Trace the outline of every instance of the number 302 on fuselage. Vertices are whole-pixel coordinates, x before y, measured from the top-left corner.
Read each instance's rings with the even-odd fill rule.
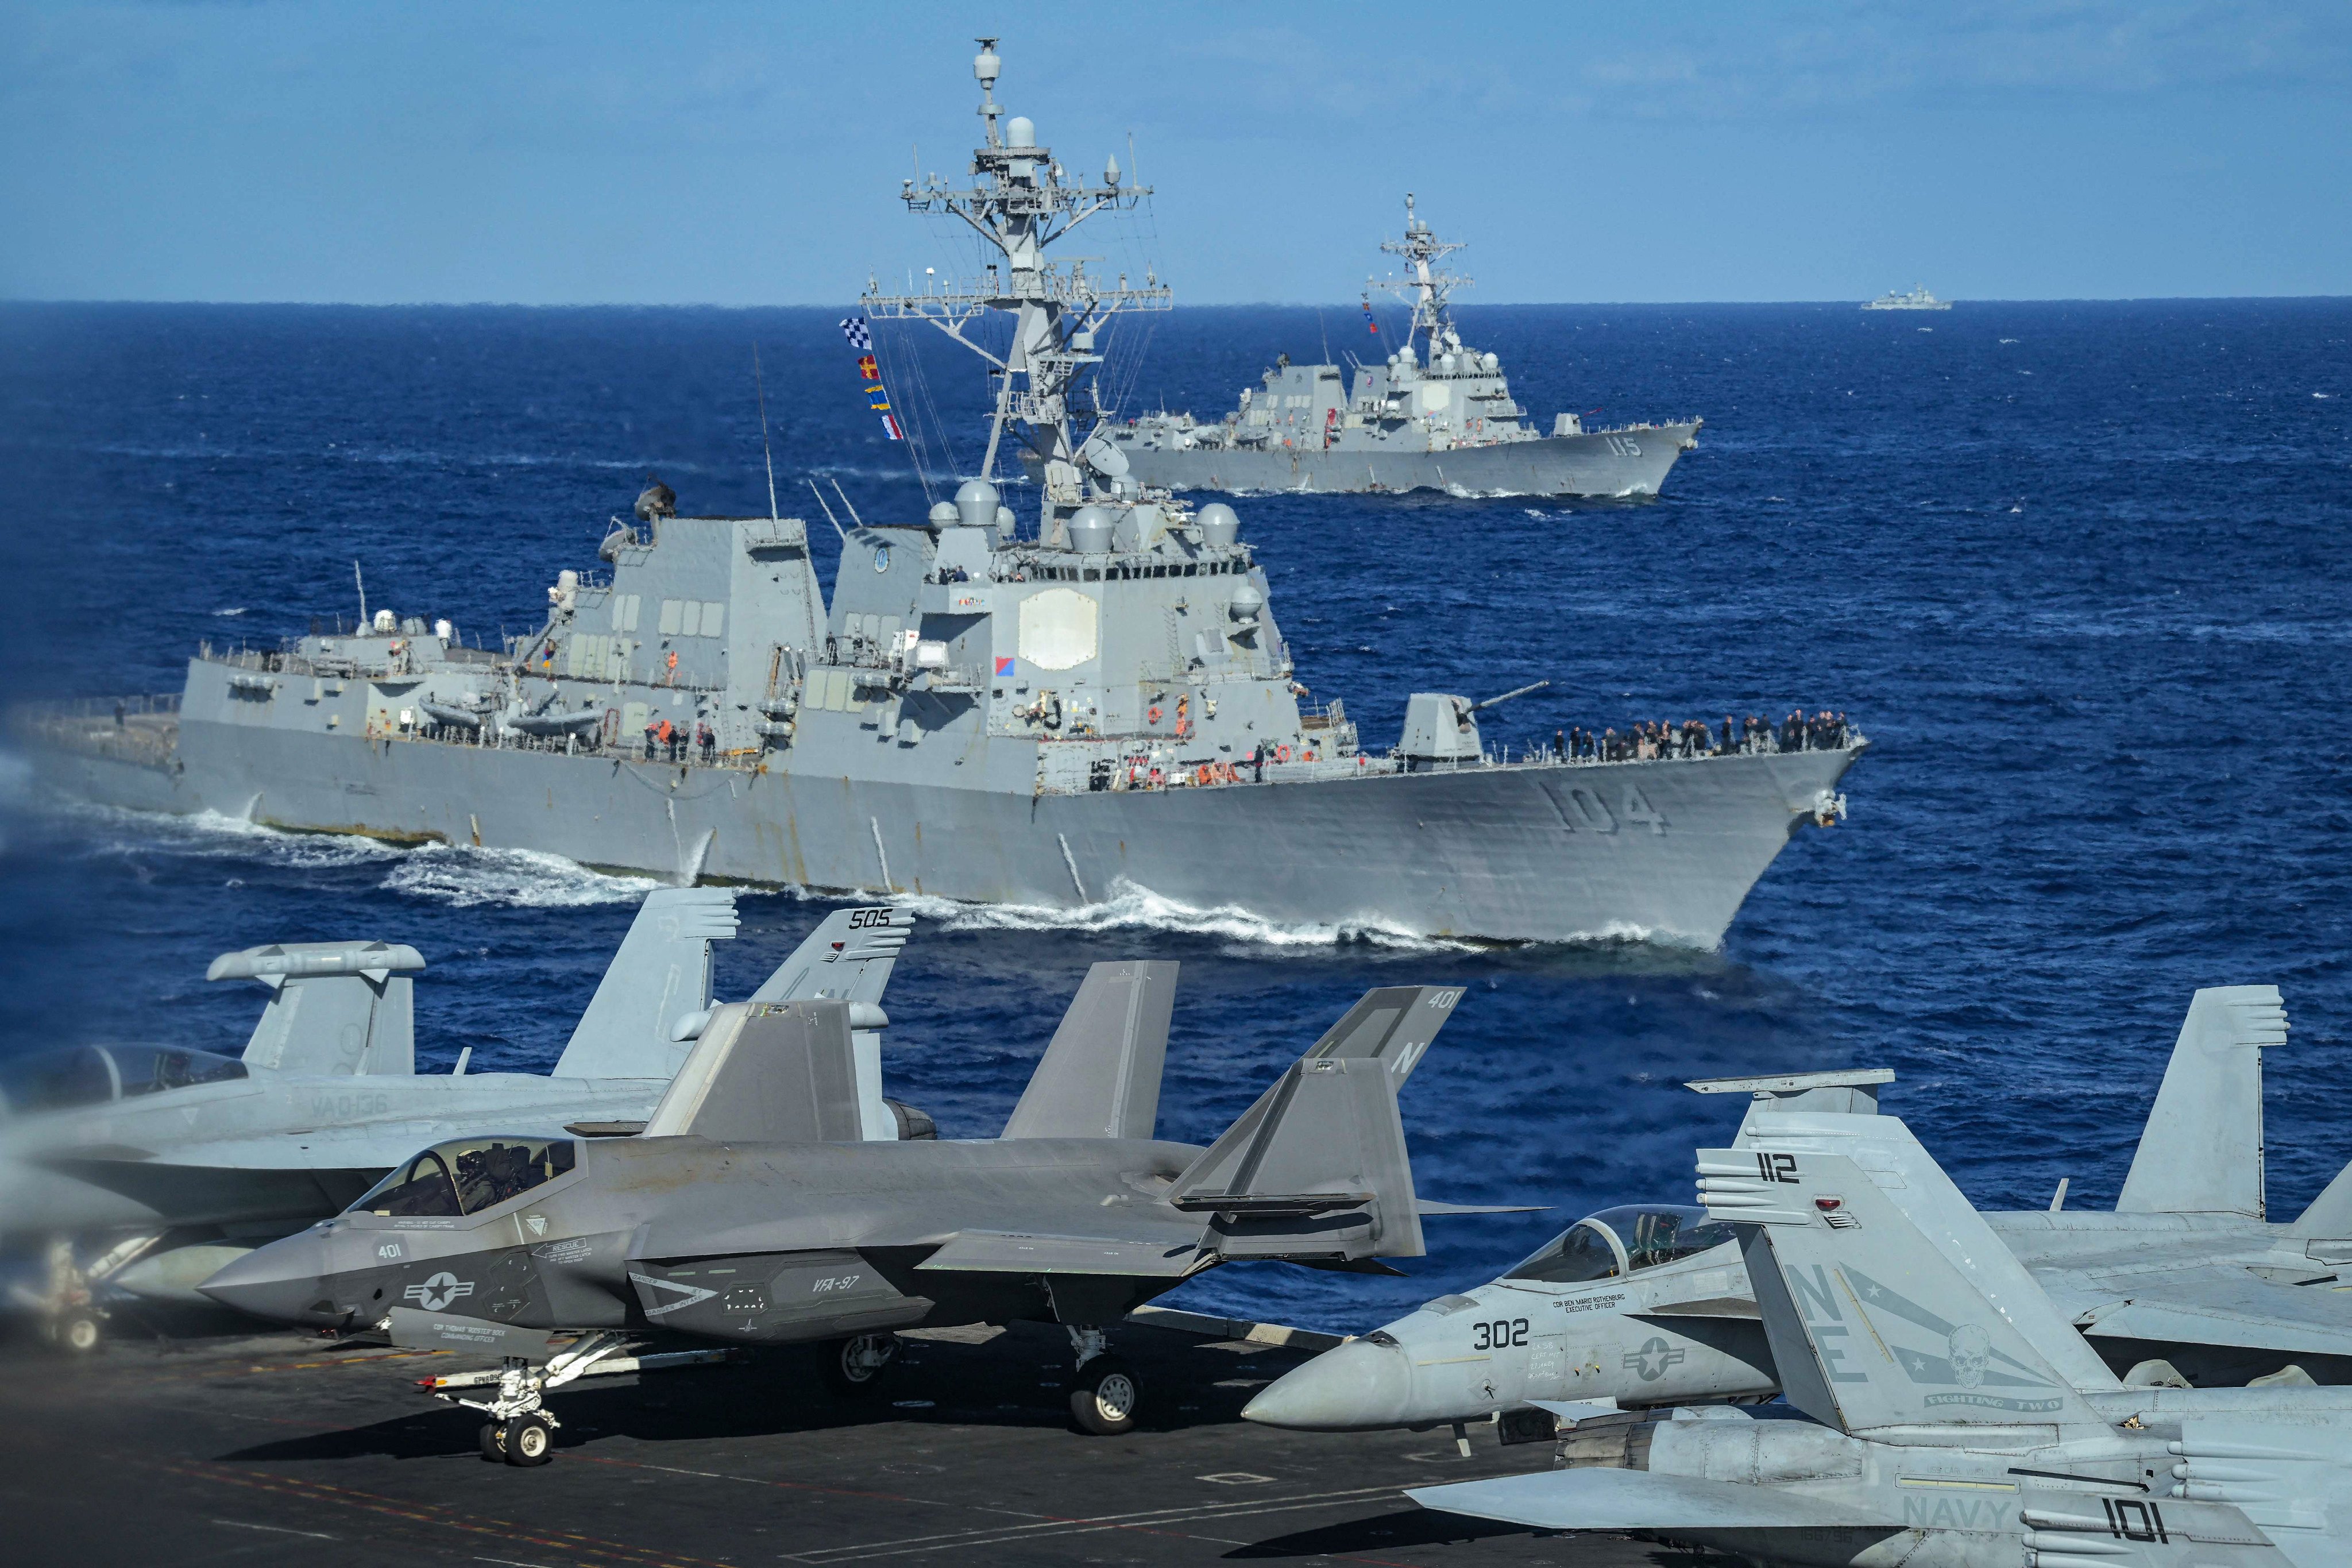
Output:
[[[1465,1294],[1446,1295],[1286,1374],[1253,1399],[1244,1415],[1264,1424],[1308,1431],[1429,1426],[1477,1419],[1530,1402],[1612,1399],[1628,1407],[1769,1395],[1778,1385],[1732,1228],[1687,1205],[1631,1205],[1605,1210],[1580,1221],[1499,1279]]]

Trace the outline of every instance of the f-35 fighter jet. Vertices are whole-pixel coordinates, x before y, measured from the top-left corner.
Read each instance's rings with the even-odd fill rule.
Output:
[[[1835,1152],[1837,1121],[1888,1122],[1888,1118],[1801,1113],[1776,1117],[1738,1147],[1698,1152],[1702,1223],[1731,1226],[1760,1311],[1759,1321],[1791,1405],[1808,1419],[1756,1419],[1734,1405],[1674,1409],[1662,1419],[1622,1413],[1578,1420],[1559,1442],[1560,1469],[1410,1490],[1423,1507],[1550,1530],[1631,1531],[1759,1563],[1916,1568],[2319,1568],[2352,1561],[2352,1389],[2276,1385],[2205,1390],[2121,1384],[2054,1300],[1900,1125],[1856,1128]]]
[[[2287,1020],[2274,986],[2206,989],[2196,993],[2115,1213],[2052,1209],[1982,1216],[2108,1363],[2135,1381],[2221,1385],[2275,1374],[2334,1383],[2352,1378],[2352,1294],[2336,1287],[2352,1246],[2352,1167],[2291,1225],[2267,1222],[2263,1191],[2261,1050],[2284,1042]],[[1496,1418],[1507,1438],[1548,1433],[1537,1402],[1598,1400],[1632,1407],[1769,1397],[1780,1380],[1731,1228],[1686,1205],[1633,1205],[1589,1215],[1496,1281],[1435,1301],[1288,1373],[1252,1400],[1244,1415],[1267,1425],[1322,1431],[1424,1426]],[[1874,1169],[1881,1138],[1906,1148],[1911,1137],[1897,1119],[1875,1115],[1877,1088],[1894,1074],[1878,1070],[1696,1082],[1698,1090],[1753,1096],[1738,1141],[1742,1147],[1786,1149],[1801,1138]]]
[[[1396,1094],[1462,994],[1457,988],[1399,987],[1372,990],[1205,1150],[1153,1137],[1176,964],[1127,962],[1094,965],[1000,1138],[981,1141],[858,1142],[847,1005],[833,1001],[720,1006],[641,1136],[592,1141],[530,1136],[426,1149],[336,1218],[252,1253],[205,1283],[205,1294],[264,1317],[328,1328],[378,1327],[399,1342],[473,1348],[507,1358],[498,1397],[482,1403],[484,1453],[522,1464],[544,1462],[556,1422],[541,1396],[650,1329],[751,1345],[830,1340],[829,1376],[840,1386],[870,1385],[895,1352],[892,1330],[1033,1320],[1066,1325],[1077,1360],[1072,1415],[1087,1430],[1114,1434],[1132,1427],[1140,1394],[1134,1371],[1108,1352],[1104,1326],[1205,1269],[1233,1260],[1281,1259],[1358,1272],[1423,1252],[1422,1215],[1461,1211],[1416,1197]],[[559,1352],[554,1333],[587,1336]]]
[[[719,889],[660,889],[648,895],[551,1075],[467,1071],[467,1056],[449,1075],[415,1073],[412,976],[425,966],[415,948],[378,942],[278,944],[222,955],[207,978],[257,980],[270,990],[259,1021],[240,1059],[183,1047],[92,1044],[0,1063],[0,1246],[31,1254],[37,1285],[18,1285],[15,1302],[37,1310],[56,1343],[86,1351],[100,1338],[102,1287],[164,1301],[202,1301],[194,1287],[250,1247],[339,1211],[426,1141],[473,1140],[487,1132],[634,1131],[651,1113],[712,1007],[710,943],[736,934],[734,895]],[[926,1122],[881,1099],[878,1002],[914,921],[910,910],[883,907],[835,911],[753,995],[758,1002],[837,996],[853,1016],[858,1136],[894,1138]]]

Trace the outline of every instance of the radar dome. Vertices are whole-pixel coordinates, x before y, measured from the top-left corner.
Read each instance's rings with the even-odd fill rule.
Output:
[[[1024,149],[1034,148],[1036,144],[1034,124],[1029,118],[1024,116],[1014,116],[1007,121],[1005,135],[1007,147]]]
[[[1450,374],[1457,369],[1457,356],[1452,353],[1446,353],[1439,359],[1439,367],[1442,372]]]
[[[1230,546],[1237,542],[1239,523],[1238,516],[1230,506],[1222,502],[1213,502],[1202,508],[1197,519],[1203,544],[1219,547]]]
[[[1486,372],[1491,374],[1499,370],[1499,359],[1496,353],[1489,352],[1480,356],[1480,366]]]
[[[992,484],[980,479],[964,481],[956,493],[954,507],[963,526],[984,528],[993,523],[1000,500],[999,493]]]
[[[1397,358],[1401,363],[1409,365],[1414,363],[1416,359],[1415,352],[1411,344],[1407,343],[1399,349]]]
[[[1230,614],[1234,621],[1245,626],[1255,624],[1265,603],[1265,595],[1249,582],[1244,581],[1236,590],[1230,603]]]
[[[1084,552],[1097,552],[1109,549],[1114,524],[1110,512],[1104,507],[1090,504],[1080,508],[1068,521],[1067,532],[1071,550]]]
[[[956,525],[960,520],[960,514],[956,506],[950,502],[942,501],[934,504],[929,510],[928,521],[934,527],[944,527]]]

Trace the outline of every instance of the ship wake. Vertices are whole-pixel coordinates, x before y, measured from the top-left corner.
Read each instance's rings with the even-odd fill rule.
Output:
[[[893,901],[913,907],[919,914],[950,931],[1054,931],[1084,934],[1160,931],[1220,941],[1237,946],[1297,949],[1360,946],[1403,952],[1459,952],[1474,950],[1478,944],[1418,933],[1370,918],[1328,922],[1281,922],[1235,904],[1206,908],[1186,904],[1120,879],[1107,900],[1074,907],[1014,904],[969,904],[923,895],[889,895]]]

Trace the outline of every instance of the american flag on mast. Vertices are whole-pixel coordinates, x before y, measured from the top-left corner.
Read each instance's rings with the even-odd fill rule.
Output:
[[[887,438],[895,441],[905,439],[881,378],[873,347],[869,323],[863,316],[854,316],[839,321],[848,345],[857,357],[856,366],[866,384],[870,410],[880,416]]]

